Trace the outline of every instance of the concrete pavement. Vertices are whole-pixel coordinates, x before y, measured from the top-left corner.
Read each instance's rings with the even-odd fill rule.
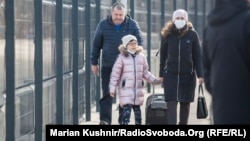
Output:
[[[189,125],[210,125],[212,124],[211,115],[211,98],[207,91],[206,91],[204,86],[203,85],[204,92],[204,96],[205,94],[208,110],[208,117],[205,119],[197,119],[196,116],[197,101],[198,91],[198,87],[197,85],[195,92],[196,92],[195,97],[195,101],[192,103],[191,104],[190,108]],[[97,108],[93,108],[91,115],[91,121],[84,121],[84,120],[79,124],[84,125],[98,125],[99,123],[99,112],[96,112],[95,109]],[[112,124],[114,125],[118,125],[118,108],[117,110],[118,105],[118,101],[117,99],[117,103],[113,104],[113,109]],[[145,109],[146,101],[147,97],[152,93],[146,93],[145,95],[145,99],[144,103],[141,107],[142,117],[142,123],[144,126],[145,122]],[[155,86],[155,93],[163,93],[163,88],[160,86]],[[130,121],[130,125],[134,125],[134,115],[132,111]],[[177,122],[179,121],[178,119]]]

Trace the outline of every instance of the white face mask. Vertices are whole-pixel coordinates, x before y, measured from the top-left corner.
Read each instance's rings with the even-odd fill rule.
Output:
[[[136,51],[133,51],[128,49],[128,52],[132,54],[135,54]]]
[[[175,20],[174,23],[177,29],[181,29],[182,28],[186,25],[186,21],[184,20]]]

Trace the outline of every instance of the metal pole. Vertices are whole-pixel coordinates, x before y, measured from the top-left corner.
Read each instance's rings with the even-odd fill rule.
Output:
[[[56,0],[56,22],[55,20],[56,26],[56,67],[57,65],[56,70],[57,74],[56,77],[57,81],[56,79],[56,123],[59,124],[63,124],[63,39],[62,16],[62,0]]]
[[[91,95],[90,97],[91,91],[90,92],[91,87],[91,84],[89,83],[91,79],[91,73],[90,56],[91,51],[90,46],[91,46],[90,42],[91,38],[90,37],[91,31],[90,20],[86,20],[85,22],[86,26],[86,29],[85,29],[87,37],[86,35],[86,80],[85,84],[86,90],[85,96],[86,100],[86,121],[90,121],[91,119]],[[85,6],[86,12],[86,16],[85,14],[86,19],[90,19],[90,0],[86,0],[86,4]]]
[[[161,0],[161,26],[162,28],[165,24],[165,0]]]
[[[149,66],[149,70],[151,70],[151,0],[147,0],[147,58]],[[147,83],[147,89],[148,87],[147,91],[149,92],[151,91],[151,87],[149,83]]]
[[[130,7],[131,11],[130,12],[130,16],[133,18],[135,18],[135,11],[134,0],[130,0]]]
[[[197,29],[198,21],[198,0],[195,0],[195,1],[194,5],[195,3],[194,8],[194,25],[195,29]]]
[[[173,10],[176,10],[177,8],[177,1],[175,0],[173,0]]]
[[[73,43],[73,87],[72,91],[73,97],[73,124],[77,125],[78,123],[79,125],[78,112],[78,82],[79,73],[78,66],[79,50],[78,33],[78,0],[72,0],[72,7],[73,5],[72,12],[72,25]]]
[[[188,0],[185,0],[185,10],[188,12],[189,11],[188,6]]]
[[[98,112],[100,111],[100,107],[99,103],[101,94],[101,88],[100,81],[101,83],[100,75],[98,75],[96,77],[96,111]],[[101,8],[100,3],[101,5],[100,0],[96,0],[96,27],[100,20],[100,12]],[[100,65],[99,63],[99,67],[100,69]],[[98,73],[100,74],[100,72]]]
[[[6,42],[5,49],[5,59],[6,79],[6,116],[5,114],[6,120],[6,141],[14,141],[15,139],[15,41],[14,37],[15,32],[14,13],[14,0],[5,0],[5,17],[6,27],[5,38]]]
[[[36,0],[34,1],[35,19],[35,66],[34,64],[35,68],[35,141],[42,141],[43,115],[43,111],[42,107],[43,103],[43,61],[43,37],[42,14],[42,0]]]

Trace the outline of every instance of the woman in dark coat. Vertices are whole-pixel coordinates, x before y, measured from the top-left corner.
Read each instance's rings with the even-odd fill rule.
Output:
[[[194,29],[191,22],[188,21],[188,15],[186,11],[182,9],[177,9],[179,10],[174,11],[172,20],[166,23],[161,32],[162,36],[160,52],[160,71],[159,75],[163,80],[165,99],[167,103],[168,111],[167,116],[168,124],[177,124],[177,107],[178,101],[180,104],[180,120],[178,124],[188,124],[189,115],[190,109],[190,103],[194,101],[194,97],[196,84],[196,78],[197,76],[200,84],[203,82],[203,78],[201,76],[201,49],[200,44],[199,37],[197,33]]]

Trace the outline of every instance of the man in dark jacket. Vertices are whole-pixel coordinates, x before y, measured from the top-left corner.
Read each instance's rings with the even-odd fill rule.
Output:
[[[137,22],[130,17],[130,16],[126,14],[126,10],[125,6],[121,3],[114,3],[111,8],[111,15],[107,16],[107,18],[99,22],[94,35],[93,41],[93,45],[91,55],[92,72],[96,75],[98,74],[99,70],[98,66],[101,53],[101,49],[102,51],[101,74],[102,92],[103,96],[100,101],[100,124],[104,124],[108,125],[111,124],[112,118],[112,98],[109,94],[109,85],[110,77],[113,65],[119,52],[118,47],[121,43],[121,39],[124,35],[131,34],[137,37],[138,44],[142,46],[142,41],[141,32],[140,28]]]
[[[212,104],[214,124],[250,124],[250,12],[246,0],[216,0],[215,7],[208,16],[208,25],[205,31],[203,43],[203,52],[204,77],[206,88],[212,95]]]

